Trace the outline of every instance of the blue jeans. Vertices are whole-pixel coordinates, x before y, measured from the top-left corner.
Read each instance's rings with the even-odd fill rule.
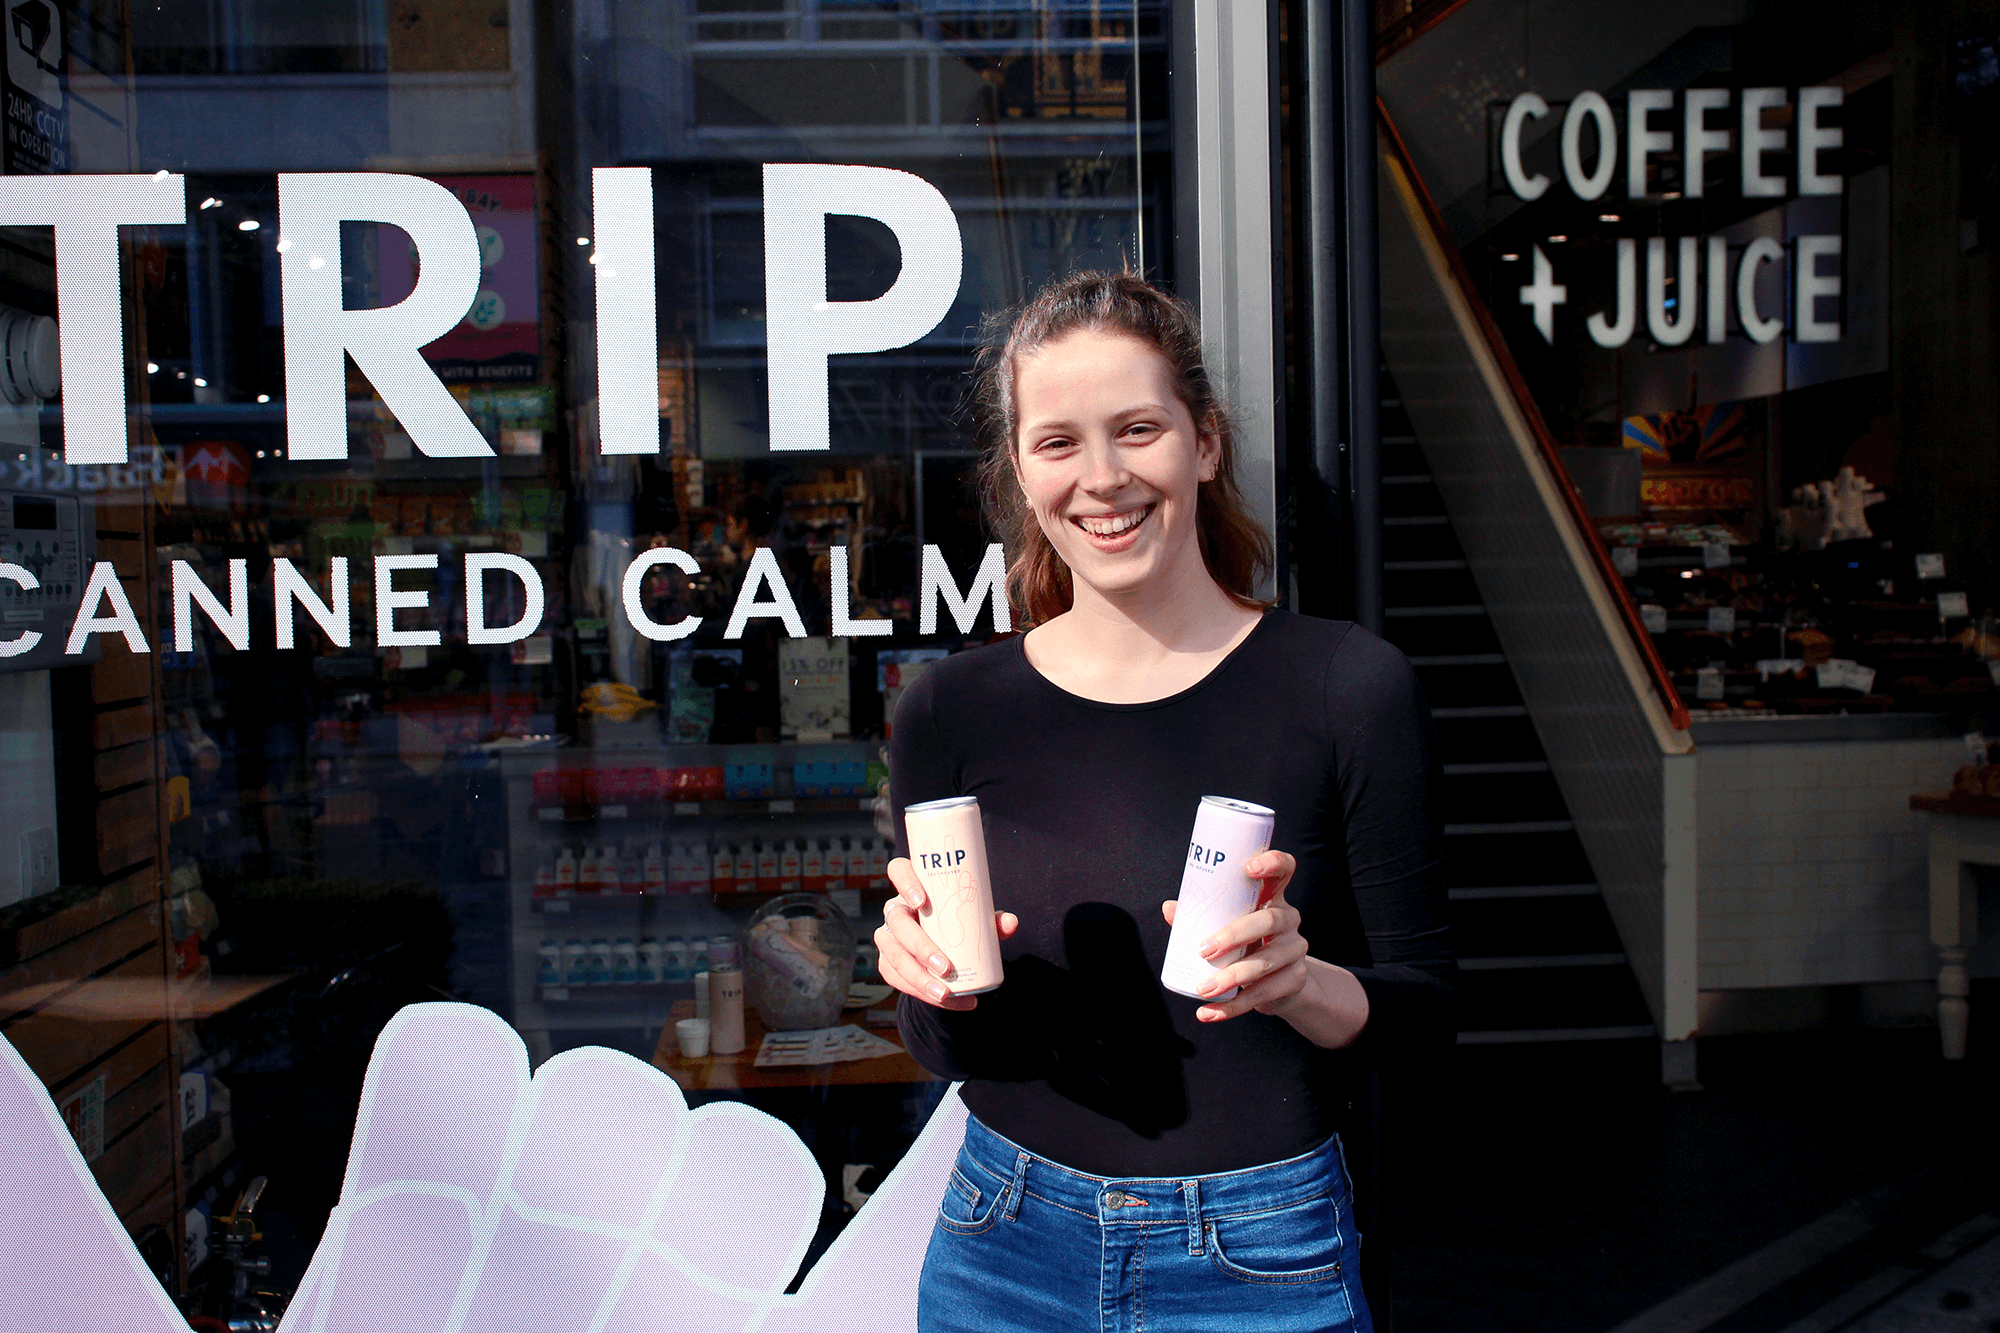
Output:
[[[965,1139],[945,1191],[920,1278],[918,1312],[919,1333],[1006,1333],[1010,1330],[1089,1330],[1093,1333],[1305,1333],[1372,1333],[1359,1279],[1359,1248],[1338,1137],[1299,1157],[1239,1171],[1191,1178],[1108,1178],[1082,1173],[1035,1155],[968,1116]]]

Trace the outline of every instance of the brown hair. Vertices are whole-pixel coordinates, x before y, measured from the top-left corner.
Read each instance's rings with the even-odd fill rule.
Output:
[[[1074,601],[1071,573],[1047,539],[1021,491],[1015,465],[1018,412],[1014,396],[1014,361],[1076,331],[1099,331],[1133,336],[1156,349],[1168,364],[1177,396],[1190,412],[1198,431],[1218,437],[1221,451],[1214,477],[1198,486],[1196,513],[1197,538],[1206,570],[1233,599],[1246,606],[1265,607],[1254,591],[1260,575],[1272,566],[1272,537],[1250,513],[1234,476],[1235,444],[1230,416],[1210,380],[1202,355],[1198,320],[1184,303],[1129,273],[1082,272],[1052,283],[1021,309],[988,321],[988,339],[978,357],[972,407],[981,445],[979,481],[987,517],[1009,550],[1008,591],[1017,621],[1023,629],[1067,611]]]

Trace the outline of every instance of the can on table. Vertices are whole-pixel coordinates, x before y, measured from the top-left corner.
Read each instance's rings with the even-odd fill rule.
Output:
[[[745,1048],[744,1018],[744,978],[740,967],[733,963],[712,963],[709,975],[711,1039],[710,1050],[716,1054],[737,1054]]]
[[[1161,977],[1168,990],[1195,998],[1226,1000],[1236,995],[1236,987],[1211,997],[1200,996],[1197,989],[1216,971],[1229,966],[1241,957],[1248,945],[1211,960],[1201,958],[1197,948],[1205,939],[1254,908],[1260,885],[1243,873],[1248,861],[1270,847],[1275,816],[1273,810],[1247,802],[1213,795],[1201,798],[1192,832]]]
[[[913,865],[925,892],[925,904],[918,914],[918,922],[952,964],[952,975],[944,981],[954,995],[973,995],[990,991],[1001,985],[1003,975],[981,816],[977,798],[965,796],[920,803],[905,808],[905,827]]]

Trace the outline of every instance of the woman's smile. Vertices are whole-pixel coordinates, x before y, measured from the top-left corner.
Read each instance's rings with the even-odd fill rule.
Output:
[[[1118,512],[1071,516],[1071,521],[1090,537],[1093,545],[1106,552],[1122,550],[1137,540],[1139,528],[1154,511],[1155,503],[1148,503],[1138,507]]]

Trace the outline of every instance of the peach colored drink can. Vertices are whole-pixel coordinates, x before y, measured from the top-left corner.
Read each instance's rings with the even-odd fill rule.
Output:
[[[925,891],[926,904],[918,914],[919,923],[952,964],[953,972],[944,982],[955,995],[973,995],[995,989],[1003,978],[981,814],[976,797],[965,796],[921,803],[905,809],[905,827],[912,863]]]
[[[1270,847],[1275,815],[1269,808],[1225,797],[1205,796],[1200,802],[1190,840],[1161,978],[1168,990],[1200,999],[1198,988],[1214,972],[1239,960],[1245,949],[1238,948],[1212,961],[1201,958],[1197,947],[1205,939],[1254,908],[1260,884],[1243,874],[1247,862]],[[1234,988],[1208,999],[1227,1000],[1237,993]]]

